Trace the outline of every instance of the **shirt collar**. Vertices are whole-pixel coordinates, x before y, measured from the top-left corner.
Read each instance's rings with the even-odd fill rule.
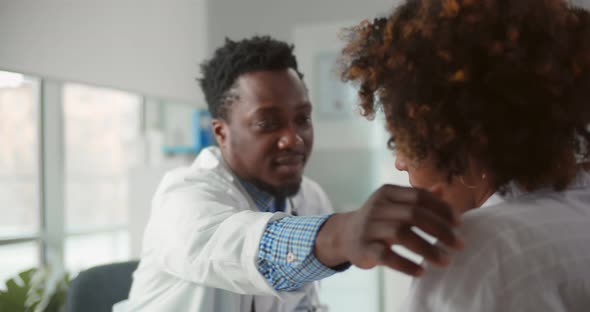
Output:
[[[515,181],[510,181],[507,186],[509,191],[502,195],[498,192],[495,193],[487,199],[481,207],[493,206],[494,205],[499,204],[508,200],[517,198],[525,194],[529,194],[523,190]],[[590,186],[590,174],[584,170],[580,169],[575,177],[572,181],[567,187],[570,188],[586,187]],[[534,193],[550,192],[554,191],[552,186],[548,186],[537,189],[531,193]]]
[[[260,189],[251,183],[245,181],[241,179],[238,179],[252,199],[260,212],[269,212],[284,211],[284,205],[285,207],[284,198],[282,201],[278,201],[273,195],[267,192]]]
[[[503,202],[506,200],[497,192],[493,194],[479,207],[483,207],[492,206]]]

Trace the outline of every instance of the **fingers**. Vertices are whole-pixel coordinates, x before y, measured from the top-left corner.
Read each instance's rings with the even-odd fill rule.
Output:
[[[430,211],[422,209],[413,209],[413,216],[410,223],[425,232],[436,238],[447,246],[457,249],[462,249],[465,243],[458,237],[450,226]]]
[[[384,243],[387,247],[396,244],[401,245],[424,258],[427,261],[440,266],[447,266],[450,260],[447,254],[439,247],[433,244],[432,244],[422,237],[418,235],[408,226],[399,227],[387,222],[376,222],[371,228],[367,235],[367,240],[372,241],[378,241]]]
[[[423,231],[434,237],[446,245],[456,249],[462,249],[464,244],[462,240],[456,235],[451,225],[429,210],[402,204],[390,204],[382,207],[375,212],[372,219],[373,223],[388,222],[389,226],[394,227],[400,224],[410,227],[415,226],[419,228]]]
[[[375,192],[359,212],[354,214],[354,220],[351,224],[357,226],[358,240],[350,239],[351,244],[348,249],[348,259],[356,265],[362,268],[371,268],[377,265],[382,265],[412,276],[419,276],[423,271],[422,267],[391,250],[391,245],[398,244],[421,256],[427,261],[440,266],[447,266],[450,260],[448,255],[440,247],[429,242],[414,231],[418,229],[432,236],[444,244],[457,249],[463,249],[463,241],[457,237],[453,230],[460,222],[460,214],[452,209],[441,199],[442,195],[440,188],[433,188],[431,193],[424,190],[389,185],[385,185]]]
[[[423,268],[419,265],[393,252],[389,246],[382,243],[373,243],[368,248],[368,254],[372,255],[375,259],[376,264],[386,266],[392,269],[403,273],[412,276],[417,277],[423,274]]]
[[[459,225],[461,221],[460,214],[452,209],[449,205],[436,196],[424,190],[392,185],[385,185],[379,190],[389,202],[405,204],[428,210],[437,215],[447,222],[453,225]],[[434,191],[440,192],[441,191],[435,188]]]
[[[450,261],[449,256],[439,247],[435,245],[431,244],[423,238],[418,235],[413,231],[409,228],[404,228],[402,233],[404,233],[400,235],[400,241],[401,245],[415,253],[421,256],[427,261],[439,266],[444,267],[448,265]]]

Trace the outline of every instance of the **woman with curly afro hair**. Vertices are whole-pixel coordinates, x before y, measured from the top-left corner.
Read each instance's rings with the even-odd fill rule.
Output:
[[[342,80],[358,83],[361,111],[370,118],[380,111],[384,113],[391,138],[388,146],[396,151],[396,168],[408,172],[412,186],[433,191],[465,216],[460,232],[466,240],[466,250],[455,255],[451,265],[445,269],[432,268],[413,283],[406,311],[588,311],[590,304],[590,176],[584,167],[590,155],[590,13],[560,0],[407,0],[389,16],[362,23],[346,32],[347,44],[341,55]]]

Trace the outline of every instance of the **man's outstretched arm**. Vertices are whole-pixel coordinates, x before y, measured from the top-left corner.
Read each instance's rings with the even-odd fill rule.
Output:
[[[358,211],[322,216],[287,217],[269,223],[262,237],[259,248],[258,269],[276,290],[295,290],[307,283],[324,278],[345,269],[351,264],[367,269],[380,265],[414,276],[422,275],[423,267],[391,251],[391,246],[396,244],[401,245],[423,257],[427,261],[440,266],[446,266],[449,262],[449,258],[440,248],[421,237],[413,231],[411,227],[416,227],[436,238],[447,246],[460,250],[464,243],[453,233],[453,228],[460,224],[460,216],[446,204],[427,191],[390,185],[385,185],[371,195],[364,205]]]

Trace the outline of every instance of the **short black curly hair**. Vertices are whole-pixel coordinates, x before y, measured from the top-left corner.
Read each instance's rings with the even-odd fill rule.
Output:
[[[299,72],[296,58],[293,52],[294,46],[267,36],[256,36],[235,42],[226,37],[224,45],[218,48],[211,59],[207,60],[201,64],[202,79],[198,79],[206,100],[210,114],[214,118],[221,118],[228,121],[228,108],[236,95],[228,94],[238,77],[247,73],[259,71],[271,71],[289,69],[295,70],[299,77],[303,81],[303,74]]]
[[[564,0],[407,0],[390,15],[349,29],[345,37],[348,41],[340,60],[343,80],[359,82],[361,106],[365,115],[372,116],[378,109],[383,109],[395,148],[408,157],[418,161],[430,156],[450,177],[464,174],[468,166],[468,155],[478,160],[493,174],[495,186],[500,188],[513,179],[531,191],[549,182],[557,189],[563,189],[575,175],[576,160],[588,160],[590,140],[590,15],[587,10],[572,7]]]

